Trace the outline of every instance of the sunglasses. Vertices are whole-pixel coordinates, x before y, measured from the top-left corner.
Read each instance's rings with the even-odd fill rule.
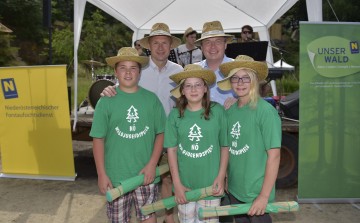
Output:
[[[252,32],[250,31],[242,31],[243,34],[252,34]]]

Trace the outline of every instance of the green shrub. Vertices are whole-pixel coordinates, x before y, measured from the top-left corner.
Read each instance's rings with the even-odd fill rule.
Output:
[[[278,95],[286,95],[290,94],[299,89],[299,82],[297,78],[296,77],[295,73],[288,73],[290,74],[286,74],[280,79],[276,80],[277,91]]]

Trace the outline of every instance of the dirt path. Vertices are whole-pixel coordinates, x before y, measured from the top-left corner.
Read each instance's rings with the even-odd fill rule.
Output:
[[[98,223],[107,222],[105,211],[105,197],[98,193],[96,172],[91,150],[91,143],[74,142],[74,151],[75,165],[77,176],[76,180],[72,182],[66,181],[59,181],[37,180],[0,178],[0,223],[8,223],[12,222],[21,223]],[[360,204],[301,204],[299,212],[276,214],[272,215],[274,222],[282,223],[293,222],[319,223],[323,222],[332,223],[338,222],[345,223],[359,222],[360,216]],[[296,200],[297,188],[292,188],[284,190],[277,190],[277,201],[283,201]],[[158,223],[163,222],[163,212],[158,212]]]

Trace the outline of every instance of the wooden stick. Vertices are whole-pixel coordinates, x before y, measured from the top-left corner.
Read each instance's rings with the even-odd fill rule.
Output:
[[[248,212],[252,204],[251,203],[247,203],[245,204],[240,204],[223,206],[215,207],[199,208],[199,212],[198,214],[200,219],[205,218],[219,216],[225,216],[243,214],[249,213]],[[288,201],[290,202],[279,202],[269,203],[266,208],[265,213],[269,213],[290,212],[299,210],[299,206],[297,202],[293,201]]]
[[[137,188],[143,184],[144,180],[144,174],[142,174],[128,179],[122,182],[121,181],[121,185],[115,188],[111,189],[106,192],[106,198],[108,202],[112,202],[112,201],[126,193],[136,189]],[[156,175],[157,177],[169,171],[169,167],[168,164],[164,164],[156,168]]]
[[[160,210],[165,209],[169,209],[176,206],[177,204],[175,201],[175,196],[172,196],[165,199],[160,200],[152,204],[144,205],[146,206],[141,207],[141,211],[143,215],[147,215]],[[209,187],[198,189],[196,189],[191,191],[185,192],[185,194],[187,201],[196,201],[213,195],[212,188],[212,186],[207,186]]]

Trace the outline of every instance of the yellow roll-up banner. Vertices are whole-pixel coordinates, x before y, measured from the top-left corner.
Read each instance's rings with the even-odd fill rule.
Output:
[[[65,180],[74,180],[76,175],[75,173],[70,124],[68,96],[65,65],[59,65],[55,66],[7,67],[0,68],[0,138],[1,161],[2,161],[1,177]]]

